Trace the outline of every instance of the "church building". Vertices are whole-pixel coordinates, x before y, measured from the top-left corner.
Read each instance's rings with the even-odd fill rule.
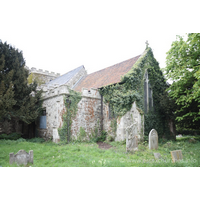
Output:
[[[151,48],[147,47],[145,51],[140,55],[134,57],[122,62],[98,71],[90,74],[87,74],[85,67],[81,66],[60,76],[57,74],[51,77],[51,82],[47,77],[45,82],[37,88],[43,90],[43,111],[37,124],[38,135],[47,139],[52,138],[54,142],[58,142],[60,139],[59,130],[62,129],[64,123],[66,111],[67,110],[66,103],[70,96],[70,91],[78,92],[81,96],[81,98],[77,105],[77,111],[75,115],[71,120],[70,129],[70,139],[73,140],[80,138],[81,132],[84,132],[84,139],[88,140],[95,134],[99,135],[105,130],[110,140],[121,141],[126,140],[126,128],[132,126],[134,134],[140,141],[144,136],[145,128],[145,114],[151,112],[155,112],[154,90],[157,86],[154,84],[152,71],[160,70],[157,62],[153,56]],[[103,91],[104,89],[110,88],[120,88],[120,98],[125,98],[123,102],[119,101],[119,103],[114,102],[114,97],[118,98],[117,91],[113,94],[113,100],[107,101]],[[111,102],[115,105],[116,109],[123,108],[123,115],[115,115]],[[39,71],[35,70],[35,73],[40,73]],[[126,100],[129,105],[125,105]],[[150,61],[154,59],[154,63]],[[157,66],[153,66],[155,62]],[[44,72],[42,76],[46,76]],[[123,97],[122,91],[124,91],[124,95]]]

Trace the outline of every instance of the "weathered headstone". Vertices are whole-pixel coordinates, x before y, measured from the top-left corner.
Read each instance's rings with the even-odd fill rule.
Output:
[[[152,129],[149,134],[149,149],[156,149],[157,151],[158,145],[158,135],[156,130],[154,129]]]
[[[60,139],[57,128],[55,127],[53,127],[53,142],[57,143],[61,140]]]
[[[182,152],[181,150],[177,150],[169,152],[171,153],[172,160],[174,163],[179,160],[183,159]]]
[[[154,153],[155,160],[156,159],[160,159],[161,157],[160,153]]]
[[[136,135],[134,135],[134,124],[132,124],[132,125],[126,128],[126,152],[134,151],[138,149],[138,136]]]
[[[30,150],[28,154],[25,150],[19,150],[17,154],[13,155],[15,154],[13,153],[8,154],[10,155],[9,163],[12,164],[15,162],[19,165],[27,165],[28,163],[32,163],[33,165],[33,150]]]

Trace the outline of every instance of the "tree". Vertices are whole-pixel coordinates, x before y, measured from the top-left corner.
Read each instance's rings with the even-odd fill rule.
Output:
[[[174,99],[177,106],[176,111],[176,119],[179,125],[184,128],[199,129],[200,127],[200,33],[192,33],[187,35],[186,41],[182,36],[177,36],[177,40],[171,44],[171,49],[167,53],[167,59],[166,63],[165,74],[167,78],[172,80],[173,82],[168,90],[170,97]]]
[[[19,120],[29,124],[34,121],[38,116],[40,112],[41,108],[41,102],[40,100],[42,91],[37,91],[36,89],[37,85],[36,82],[28,85],[27,79],[28,77],[28,70],[24,68],[25,66],[25,61],[22,52],[7,44],[0,41],[0,121],[4,121],[13,119],[19,121]]]

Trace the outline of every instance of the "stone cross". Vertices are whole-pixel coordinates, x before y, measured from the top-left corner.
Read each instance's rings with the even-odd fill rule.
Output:
[[[146,45],[146,49],[147,49],[149,44],[147,40],[145,43]]]
[[[33,165],[33,150],[30,150],[28,154],[25,150],[19,150],[17,154],[13,155],[15,154],[13,153],[8,154],[10,155],[9,163],[12,164],[15,162],[19,165],[27,165],[28,163],[32,163]]]
[[[134,135],[134,128],[136,128],[133,123],[132,125],[126,128],[126,152],[134,151],[138,149],[138,136],[136,135]]]
[[[158,135],[156,130],[154,129],[152,129],[149,134],[149,149],[156,149],[157,151],[158,145]]]
[[[174,151],[169,152],[171,153],[172,160],[173,162],[174,163],[179,160],[183,159],[182,152],[181,150],[176,150]]]

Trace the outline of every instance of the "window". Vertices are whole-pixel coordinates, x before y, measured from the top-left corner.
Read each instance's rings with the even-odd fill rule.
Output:
[[[151,87],[148,77],[148,72],[146,71],[144,79],[144,107],[145,113],[148,113],[151,108],[153,108],[153,96],[152,98],[153,94],[152,87]]]
[[[42,111],[42,115],[40,117],[40,129],[46,129],[46,109],[43,109]]]
[[[111,119],[115,118],[115,115],[113,107],[109,104],[109,119]]]

